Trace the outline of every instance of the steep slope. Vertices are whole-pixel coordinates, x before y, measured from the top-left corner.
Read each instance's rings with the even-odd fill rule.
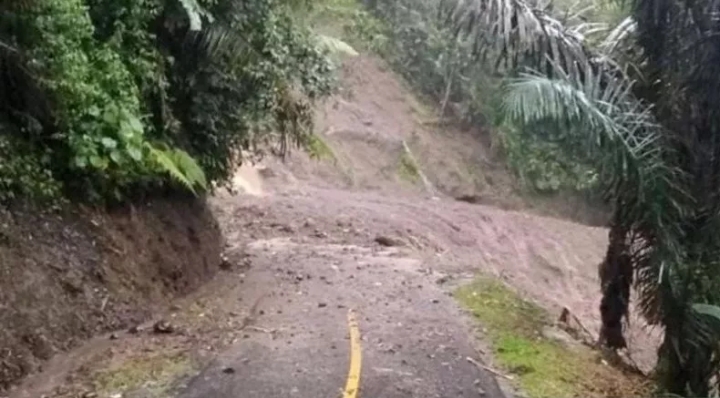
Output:
[[[475,202],[503,208],[568,219],[592,225],[605,225],[606,210],[589,204],[581,198],[567,195],[542,195],[529,193],[516,180],[506,166],[500,150],[494,147],[491,133],[482,129],[464,130],[450,123],[437,127],[437,110],[418,99],[406,85],[382,60],[372,56],[360,55],[342,63],[339,93],[320,105],[316,131],[319,137],[312,149],[315,160],[298,152],[283,166],[275,164],[272,172],[282,174],[290,181],[297,179],[313,185],[358,190],[381,190],[392,194],[415,193],[472,198]]]
[[[340,94],[326,102],[320,112],[318,131],[322,146],[318,160],[298,152],[285,163],[269,160],[262,165],[266,189],[282,197],[283,205],[268,205],[267,197],[256,205],[278,213],[278,220],[297,220],[305,217],[320,218],[323,225],[332,226],[337,218],[349,217],[363,220],[367,231],[398,234],[409,239],[424,256],[424,261],[445,272],[471,273],[481,271],[500,277],[524,295],[559,313],[566,306],[595,334],[599,328],[599,284],[597,280],[597,265],[601,262],[607,242],[605,228],[582,226],[569,221],[603,225],[605,210],[592,207],[580,198],[558,196],[540,197],[526,194],[504,165],[503,160],[493,149],[490,133],[482,131],[465,131],[452,127],[439,129],[425,121],[436,119],[434,110],[422,104],[392,71],[377,57],[361,56],[347,59],[343,65]],[[632,357],[647,371],[654,363],[658,332],[648,330],[640,319],[634,318],[629,333]],[[480,206],[457,202],[452,199],[462,195],[479,198]],[[423,183],[420,173],[427,177],[429,184]],[[406,148],[414,155],[408,160]]]

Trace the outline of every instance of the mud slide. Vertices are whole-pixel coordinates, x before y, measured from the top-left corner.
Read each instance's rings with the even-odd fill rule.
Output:
[[[455,130],[433,131],[422,121],[433,116],[377,58],[360,56],[344,64],[341,93],[320,109],[319,140],[312,147],[313,158],[297,152],[285,161],[266,159],[259,168],[242,168],[235,180],[240,195],[218,194],[212,202],[226,238],[226,269],[216,281],[171,307],[162,319],[173,328],[154,328],[152,322],[129,331],[121,331],[61,367],[48,365],[55,374],[41,374],[13,393],[11,397],[66,396],[85,393],[111,397],[339,397],[503,397],[509,392],[503,377],[497,377],[481,343],[474,338],[472,324],[449,294],[452,287],[480,273],[495,276],[516,289],[520,294],[559,315],[562,308],[567,307],[595,334],[599,328],[597,267],[606,246],[606,231],[536,214],[558,214],[557,209],[583,214],[583,204],[559,201],[531,208],[536,215],[503,210],[525,208],[527,201],[481,137]],[[362,354],[359,390],[345,390],[352,353],[347,318],[350,309],[356,314]],[[656,338],[634,322],[631,337],[634,358],[646,367],[652,364]],[[489,206],[454,201],[453,196],[466,193],[481,196]],[[63,388],[53,389],[38,380],[65,380]]]

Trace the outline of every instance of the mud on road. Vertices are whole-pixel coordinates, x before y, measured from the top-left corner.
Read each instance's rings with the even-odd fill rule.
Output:
[[[421,261],[408,256],[400,249],[326,243],[317,239],[298,244],[287,237],[255,241],[245,249],[253,265],[247,274],[246,285],[261,290],[254,294],[262,297],[258,316],[252,326],[253,335],[228,348],[195,378],[179,396],[183,398],[218,397],[339,397],[348,375],[350,352],[347,316],[349,308],[356,313],[361,336],[362,365],[359,397],[481,397],[499,398],[503,396],[491,375],[483,371],[466,358],[479,359],[472,340],[472,332],[454,302],[436,282],[438,276],[422,272]]]

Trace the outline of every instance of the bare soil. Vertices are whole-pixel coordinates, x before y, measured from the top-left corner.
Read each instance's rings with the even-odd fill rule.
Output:
[[[501,152],[493,148],[491,132],[483,130],[464,130],[451,125],[440,129],[425,121],[437,119],[435,108],[419,101],[382,60],[362,55],[343,63],[341,93],[325,103],[319,113],[321,137],[333,151],[335,159],[313,160],[299,153],[286,162],[269,159],[263,164],[263,185],[267,195],[257,204],[264,214],[277,214],[275,222],[301,226],[304,219],[316,220],[321,230],[339,231],[344,229],[335,225],[347,220],[365,232],[364,244],[370,244],[375,235],[389,234],[403,238],[437,269],[454,273],[484,272],[502,279],[524,296],[559,314],[566,307],[594,334],[599,330],[599,309],[600,290],[596,272],[607,245],[607,208],[574,195],[535,195],[522,188],[504,165]],[[659,335],[634,314],[628,332],[631,356],[644,371],[649,371],[654,364]],[[398,167],[403,141],[411,148],[420,168],[434,186],[430,189],[418,182],[411,184],[403,179]],[[220,207],[229,207],[244,199],[222,199]],[[473,198],[473,205],[453,199],[463,196]],[[258,233],[250,232],[249,238],[258,237]]]
[[[39,371],[45,362],[56,354],[74,348],[89,338],[103,332],[129,327],[142,321],[173,298],[196,289],[216,272],[222,248],[221,235],[216,221],[205,204],[194,199],[177,197],[156,199],[140,204],[108,211],[73,207],[57,212],[40,212],[34,208],[25,207],[1,210],[0,218],[0,392],[29,373]]]

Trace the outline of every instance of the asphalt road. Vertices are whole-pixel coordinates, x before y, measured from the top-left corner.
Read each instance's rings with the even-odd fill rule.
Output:
[[[247,300],[256,300],[253,322],[246,328],[247,333],[189,383],[179,398],[267,398],[271,397],[336,398],[342,396],[348,377],[351,353],[347,312],[352,309],[357,315],[362,361],[357,397],[378,398],[446,398],[469,397],[505,398],[493,375],[466,359],[479,360],[474,344],[469,321],[446,291],[436,283],[437,277],[423,272],[421,262],[393,249],[374,249],[356,246],[323,244],[318,242],[301,244],[281,239],[254,242],[247,250],[253,262],[246,276]]]

